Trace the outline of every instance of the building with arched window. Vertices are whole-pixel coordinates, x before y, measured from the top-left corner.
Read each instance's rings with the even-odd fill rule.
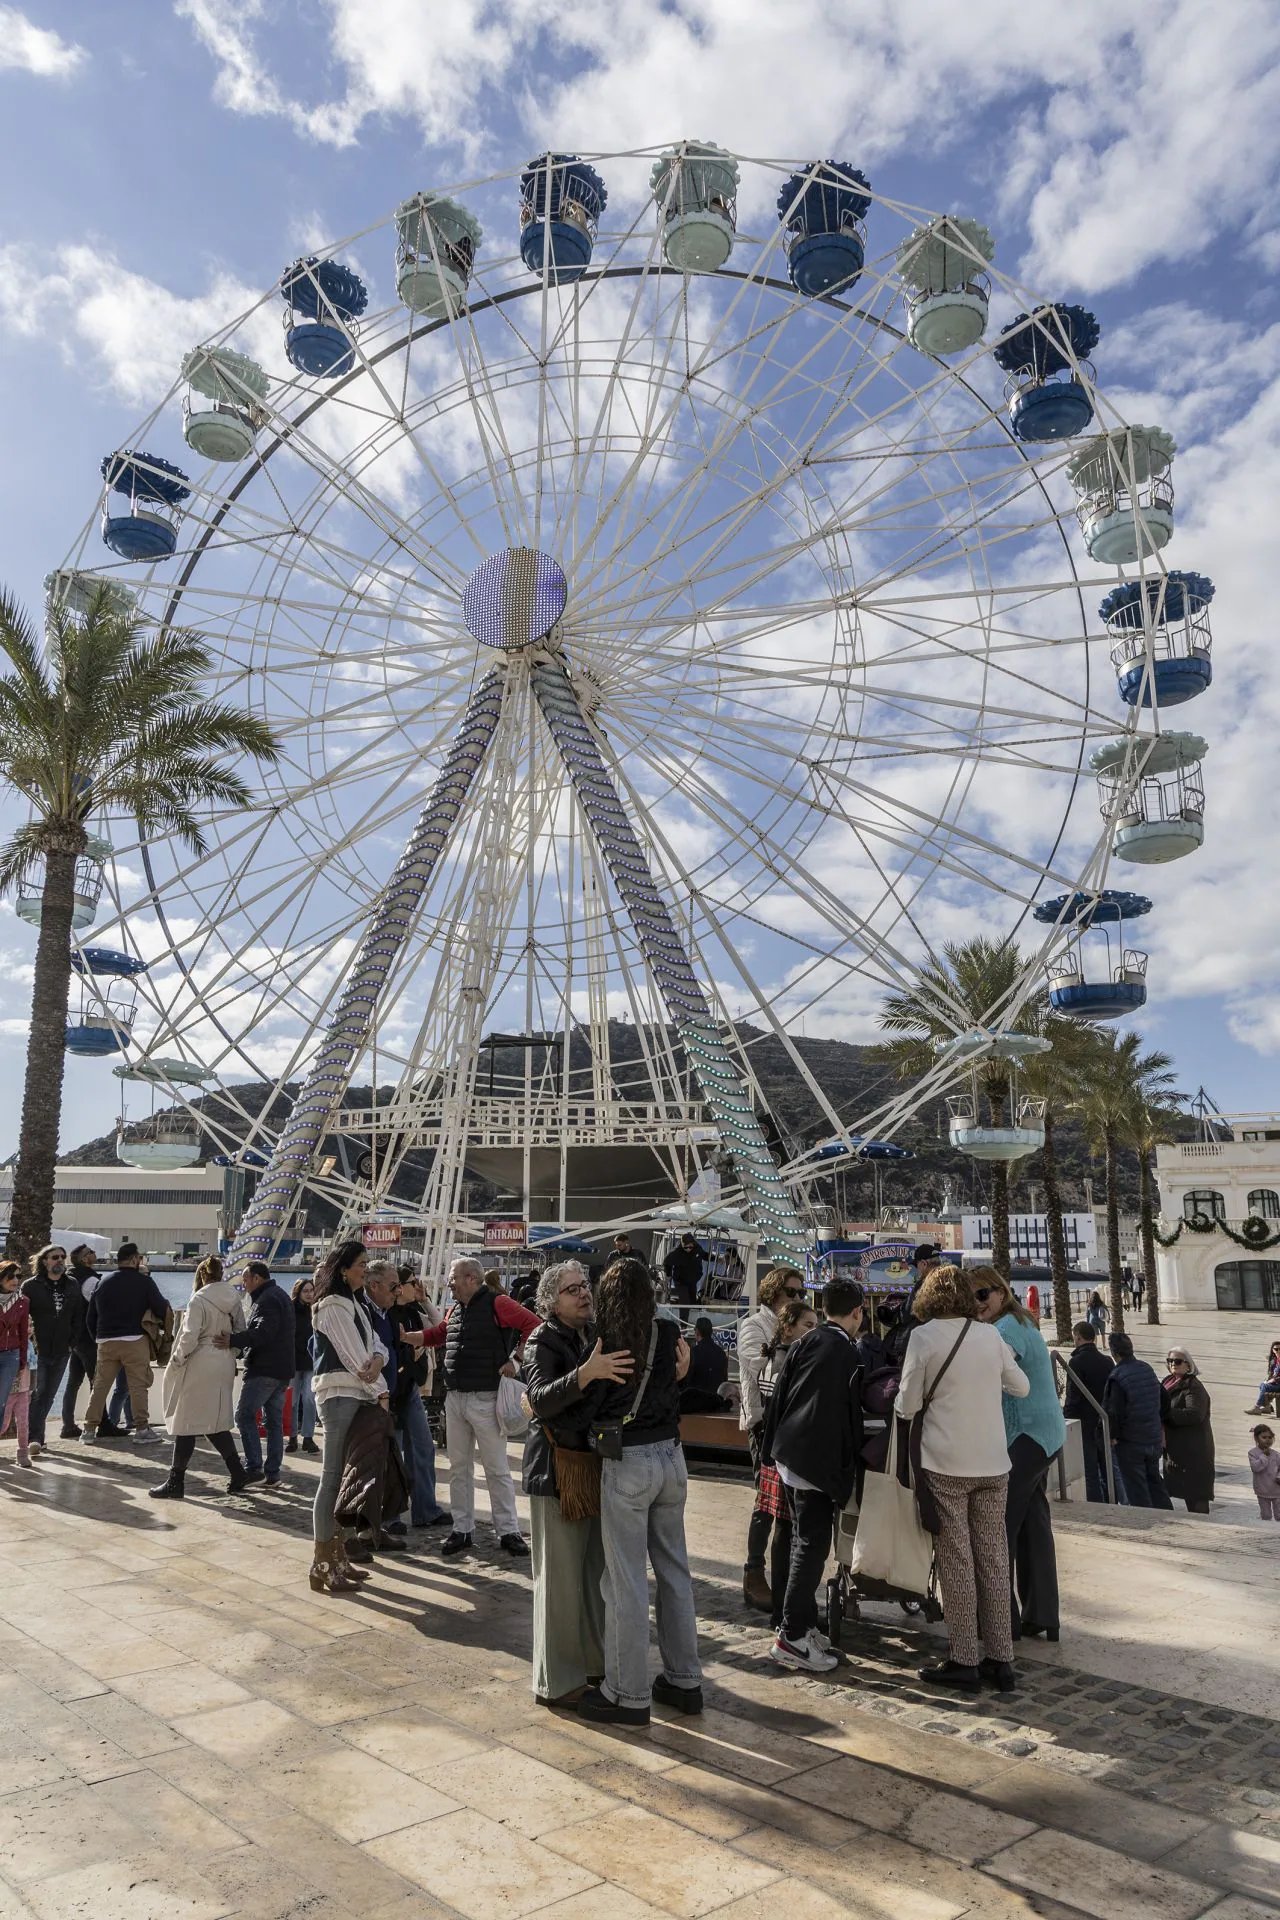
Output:
[[[1163,1235],[1178,1235],[1171,1247],[1156,1249],[1161,1296],[1170,1303],[1219,1311],[1280,1313],[1280,1239],[1273,1250],[1264,1244],[1269,1234],[1280,1235],[1280,1114],[1229,1115],[1213,1127],[1217,1137],[1159,1145],[1156,1155]],[[1243,1236],[1250,1221],[1246,1245],[1234,1236]]]

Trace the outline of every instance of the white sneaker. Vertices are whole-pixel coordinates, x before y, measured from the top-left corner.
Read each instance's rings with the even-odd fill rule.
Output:
[[[827,1652],[831,1651],[831,1642],[828,1636],[816,1626],[809,1631],[808,1638],[811,1644],[815,1645],[822,1651]]]
[[[31,1441],[28,1449],[30,1456],[33,1460],[40,1457],[42,1450],[42,1443],[38,1441]]]
[[[158,1445],[162,1443],[162,1436],[149,1426],[135,1428],[132,1437],[133,1443],[139,1445]]]
[[[779,1634],[771,1648],[770,1657],[778,1665],[798,1671],[819,1672],[831,1671],[839,1664],[833,1653],[816,1644],[812,1631],[801,1643],[792,1643]]]
[[[80,1437],[80,1444],[87,1446],[99,1444],[99,1437],[96,1428],[86,1425],[82,1430]]]

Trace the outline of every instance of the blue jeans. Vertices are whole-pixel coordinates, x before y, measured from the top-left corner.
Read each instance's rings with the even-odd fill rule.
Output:
[[[3,1419],[5,1405],[12,1390],[25,1358],[25,1354],[15,1349],[0,1352],[0,1420]]]
[[[656,1584],[656,1626],[663,1673],[675,1685],[691,1689],[701,1684],[695,1609],[684,1531],[687,1473],[680,1442],[669,1440],[624,1449],[622,1460],[602,1462],[601,1530],[605,1561],[605,1695],[627,1707],[648,1707],[651,1697],[648,1671],[649,1613],[647,1562],[652,1563]]]
[[[47,1415],[65,1376],[69,1357],[67,1351],[53,1356],[48,1361],[38,1355],[29,1414],[30,1440],[45,1445]]]
[[[131,1425],[133,1420],[131,1400],[129,1395],[127,1379],[124,1369],[120,1368],[117,1372],[111,1396],[106,1412],[106,1418],[109,1423],[116,1425]]]
[[[267,1376],[246,1376],[243,1380],[236,1410],[236,1419],[247,1468],[251,1473],[263,1470],[263,1459],[257,1428],[257,1413],[263,1411],[267,1439],[265,1474],[270,1482],[280,1476],[284,1450],[283,1421],[285,1397],[290,1383]]]
[[[435,1449],[425,1406],[415,1386],[396,1414],[396,1429],[401,1439],[407,1476],[411,1487],[411,1521],[414,1526],[426,1526],[437,1520],[442,1512],[436,1492]]]
[[[1116,1459],[1129,1503],[1133,1507],[1172,1509],[1172,1501],[1164,1485],[1160,1470],[1160,1451],[1121,1443],[1116,1444]]]
[[[316,1406],[312,1390],[310,1368],[295,1373],[292,1383],[292,1439],[313,1439],[316,1427]]]

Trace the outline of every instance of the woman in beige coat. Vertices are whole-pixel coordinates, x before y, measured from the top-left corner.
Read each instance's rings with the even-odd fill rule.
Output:
[[[184,1315],[163,1380],[162,1401],[166,1426],[175,1444],[168,1478],[150,1491],[152,1499],[183,1499],[185,1492],[185,1474],[199,1435],[204,1434],[225,1461],[230,1477],[227,1491],[237,1493],[245,1487],[245,1470],[232,1437],[235,1367],[235,1353],[226,1347],[226,1336],[246,1326],[241,1295],[223,1277],[222,1261],[211,1255],[197,1269],[192,1297]]]

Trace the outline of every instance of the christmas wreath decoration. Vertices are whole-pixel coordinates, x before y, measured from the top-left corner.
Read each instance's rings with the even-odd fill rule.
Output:
[[[1153,1228],[1155,1240],[1163,1247],[1170,1248],[1179,1240],[1184,1230],[1202,1234],[1220,1232],[1242,1248],[1255,1253],[1266,1251],[1280,1244],[1280,1230],[1272,1232],[1271,1223],[1259,1216],[1253,1215],[1243,1221],[1238,1232],[1224,1221],[1203,1214],[1179,1220],[1171,1233],[1163,1233],[1157,1225]]]

